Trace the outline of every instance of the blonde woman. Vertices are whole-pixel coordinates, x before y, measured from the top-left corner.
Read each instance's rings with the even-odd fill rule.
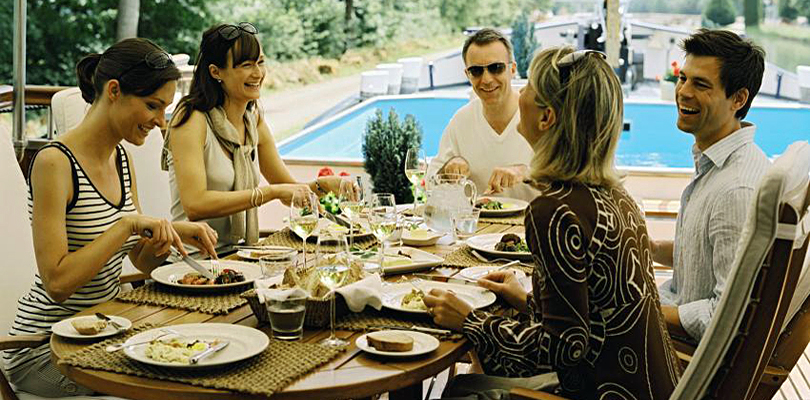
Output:
[[[543,373],[555,372],[559,380],[559,392],[572,399],[598,399],[606,397],[642,399],[668,399],[679,378],[680,368],[661,316],[646,227],[634,201],[622,187],[613,161],[621,130],[623,106],[619,81],[601,52],[556,48],[540,52],[532,61],[529,83],[521,92],[519,103],[521,118],[518,130],[535,149],[529,176],[542,194],[531,202],[525,221],[527,242],[536,265],[532,276],[533,290],[527,294],[511,273],[497,271],[481,279],[478,284],[495,292],[518,310],[529,315],[525,322],[472,309],[449,292],[434,290],[424,299],[436,323],[463,332],[473,345],[486,373],[498,376],[462,375],[445,390],[445,398],[493,399],[516,385],[547,389],[553,378]],[[497,377],[534,377],[517,381]]]

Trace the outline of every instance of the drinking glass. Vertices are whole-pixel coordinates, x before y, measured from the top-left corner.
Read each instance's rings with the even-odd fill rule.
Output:
[[[480,208],[474,208],[470,209],[466,208],[461,208],[456,211],[453,216],[453,222],[455,238],[453,239],[466,239],[473,236],[477,230],[477,225],[480,215]]]
[[[371,230],[380,243],[378,271],[368,271],[371,272],[378,272],[380,275],[384,275],[384,259],[388,241],[397,230],[398,222],[394,195],[389,193],[378,193],[373,196],[369,220]]]
[[[339,206],[343,215],[347,217],[350,223],[350,245],[349,243],[350,249],[353,245],[354,233],[354,226],[359,217],[363,207],[363,199],[364,195],[359,177],[357,177],[357,184],[354,180],[346,179],[342,180],[340,185],[339,202]]]
[[[282,299],[267,299],[265,303],[271,327],[271,334],[274,339],[287,340],[296,340],[301,339],[303,332],[303,325],[305,317],[306,305],[307,296],[292,296]]]
[[[348,342],[336,337],[334,328],[335,320],[335,298],[336,294],[334,290],[344,284],[349,275],[349,269],[350,262],[348,248],[345,234],[338,232],[324,231],[319,234],[317,243],[316,254],[316,272],[321,283],[325,286],[330,289],[331,300],[330,309],[330,337],[321,341],[321,345],[333,347],[346,346]]]
[[[414,199],[413,204],[413,214],[417,215],[418,198],[422,191],[421,186],[427,171],[427,163],[425,153],[420,147],[414,147],[407,150],[404,168],[406,176],[412,185],[412,191]]]
[[[293,194],[290,206],[290,228],[303,238],[303,258],[304,268],[307,264],[306,257],[306,247],[307,239],[317,227],[319,215],[318,200],[315,194],[311,192],[299,191]]]
[[[259,263],[262,274],[261,279],[263,279],[276,276],[284,273],[286,269],[293,267],[297,257],[297,251],[292,249],[287,250],[281,250],[259,257]]]

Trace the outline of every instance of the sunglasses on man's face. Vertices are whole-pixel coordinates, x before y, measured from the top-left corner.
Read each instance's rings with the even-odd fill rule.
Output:
[[[128,73],[143,63],[145,63],[151,70],[163,70],[174,64],[169,54],[161,50],[154,50],[154,51],[147,53],[141,61],[132,65],[119,75],[119,81]]]
[[[504,72],[506,68],[507,64],[503,62],[497,62],[490,64],[481,66],[477,65],[467,67],[467,72],[472,76],[477,78],[483,75],[485,69],[492,75],[498,75]]]
[[[557,63],[560,77],[560,81],[561,87],[565,87],[568,81],[572,67],[578,62],[590,54],[599,55],[604,61],[607,58],[605,53],[595,50],[579,50],[568,54],[559,59]]]
[[[218,32],[222,38],[229,41],[238,38],[244,32],[254,35],[258,33],[257,28],[251,24],[247,22],[242,22],[237,25],[228,24],[223,26],[218,29]]]

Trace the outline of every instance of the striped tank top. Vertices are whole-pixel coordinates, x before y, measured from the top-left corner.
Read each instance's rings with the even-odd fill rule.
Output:
[[[138,241],[138,236],[131,236],[104,266],[94,278],[61,303],[54,302],[47,293],[38,271],[28,293],[19,299],[16,316],[9,335],[50,334],[52,325],[85,309],[100,303],[114,299],[119,293],[119,277],[121,273],[123,259]],[[81,166],[70,150],[63,143],[53,142],[43,148],[55,147],[63,152],[71,162],[73,189],[73,196],[66,208],[66,229],[69,252],[77,251],[97,238],[125,215],[137,212],[132,199],[130,168],[126,152],[120,144],[116,147],[119,178],[122,196],[117,205],[102,196],[86,175]],[[49,343],[36,348],[5,351],[4,357],[7,371],[11,374],[30,365],[40,358],[49,356]],[[29,180],[28,202],[29,216],[33,213],[33,194]]]

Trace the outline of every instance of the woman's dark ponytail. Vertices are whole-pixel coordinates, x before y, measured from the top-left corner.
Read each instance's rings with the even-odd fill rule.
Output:
[[[82,58],[78,63],[76,67],[76,71],[78,80],[78,85],[82,93],[82,97],[88,104],[92,104],[95,98],[96,92],[94,81],[96,70],[102,56],[101,54],[91,54]]]

